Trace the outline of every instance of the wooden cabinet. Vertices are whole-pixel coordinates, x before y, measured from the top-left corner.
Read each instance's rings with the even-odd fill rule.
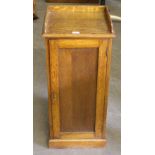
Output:
[[[100,147],[104,146],[106,142],[105,131],[107,107],[107,103],[109,79],[111,56],[112,39],[114,35],[108,9],[104,6],[48,6],[43,31],[43,37],[45,38],[46,52],[47,58],[48,92],[49,128],[50,130],[49,147],[55,147],[59,148],[70,147]]]

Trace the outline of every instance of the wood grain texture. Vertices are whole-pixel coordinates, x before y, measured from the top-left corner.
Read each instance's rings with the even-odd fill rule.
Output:
[[[97,4],[100,2],[97,0],[46,0],[46,2],[48,2],[52,3],[50,2],[55,3],[90,3]]]
[[[114,31],[112,22],[110,14],[108,7],[105,7],[105,11],[104,9],[106,15],[105,18],[106,19],[108,24],[109,24],[109,28],[110,32],[114,34]]]
[[[60,110],[61,116],[60,114],[61,127],[61,131],[63,131],[68,128],[71,129],[73,124],[72,115],[73,110],[72,95],[72,58],[71,51],[69,49],[65,49],[65,50],[60,49],[58,50],[59,52],[58,58],[59,60],[59,80],[60,86],[59,84],[60,96]]]
[[[114,33],[113,33],[111,20],[109,20],[108,12],[107,11],[106,6],[71,6],[66,5],[62,6],[50,6],[48,7],[45,19],[45,23],[43,31],[43,37],[64,38],[92,38],[114,37]],[[78,34],[74,34],[73,32],[79,32]]]
[[[50,43],[50,51],[53,51],[51,52],[50,53],[50,65],[51,71],[50,69],[51,79],[51,93],[52,109],[52,118],[53,136],[55,138],[59,138],[60,130],[60,120],[59,116],[60,118],[59,107],[59,88],[58,71],[58,53],[56,44],[54,40],[51,40]]]
[[[61,132],[60,134],[60,138],[63,139],[90,139],[95,138],[95,136],[94,132]]]
[[[67,39],[63,40],[65,39],[61,40],[59,39],[57,42],[58,47],[61,48],[91,48],[89,47],[95,48],[99,47],[99,42],[100,44],[99,40],[93,39],[95,40],[91,39],[86,39],[88,40],[84,39],[86,40],[82,39],[73,39],[75,40],[71,39]]]
[[[107,62],[106,54],[108,42],[107,40],[103,40],[102,42],[101,40],[101,44],[99,49],[99,53],[98,68],[98,72],[97,87],[96,108],[96,118],[95,131],[96,137],[100,137],[100,139],[103,135],[103,123],[104,107],[104,103],[105,89],[105,85],[106,69],[106,60]]]
[[[50,131],[49,129],[50,137],[51,139],[53,134],[52,125],[52,115],[51,100],[51,85],[49,84],[51,84],[50,69],[50,51],[49,46],[50,48],[49,44],[49,40],[47,39],[45,39],[46,54],[46,67],[47,77],[48,91],[48,115],[49,123]]]
[[[110,73],[111,65],[112,49],[112,39],[109,39],[108,42],[108,44],[106,52],[107,61],[106,66],[106,72],[105,87],[105,93],[104,104],[103,123],[103,138],[107,137],[106,136],[106,123],[107,113],[108,99],[109,89]]]
[[[95,117],[96,99],[97,69],[98,53],[98,49],[96,48],[75,48],[73,49],[59,49],[59,77],[60,105],[60,110],[61,116],[60,114],[61,126],[61,131],[66,132],[75,132],[79,131],[83,132],[90,131],[95,131]]]
[[[43,35],[45,38],[47,70],[48,86],[48,96],[49,124],[50,130],[49,147],[61,148],[72,147],[102,147],[107,143],[105,138],[107,107],[109,86],[110,70],[111,57],[112,39],[114,35],[112,24],[107,7],[103,6],[52,6],[48,7],[45,19],[45,24],[43,30]],[[72,34],[73,31],[77,33]]]
[[[105,146],[106,142],[106,140],[104,139],[52,139],[50,140],[49,141],[49,147],[58,148],[87,148],[85,147],[89,148],[96,147],[94,148],[101,147]]]

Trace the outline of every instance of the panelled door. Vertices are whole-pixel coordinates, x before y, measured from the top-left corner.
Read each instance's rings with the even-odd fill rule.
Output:
[[[61,138],[59,139],[68,138],[104,138],[104,114],[105,110],[106,76],[107,55],[108,47],[108,39],[103,40],[95,39],[56,39],[54,40],[49,40],[50,50],[50,70],[51,90],[50,96],[51,98],[51,110],[52,112],[50,120],[52,121],[51,133],[53,138]]]

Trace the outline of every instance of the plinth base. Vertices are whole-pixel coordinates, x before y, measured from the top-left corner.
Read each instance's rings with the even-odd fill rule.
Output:
[[[49,142],[49,147],[58,148],[91,148],[104,147],[106,143],[106,139],[50,139]]]

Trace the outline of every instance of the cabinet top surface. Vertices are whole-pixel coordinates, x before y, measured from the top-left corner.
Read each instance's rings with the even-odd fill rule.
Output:
[[[64,6],[49,6],[47,9],[43,30],[43,37],[47,38],[51,37],[52,38],[80,38],[86,37],[87,38],[99,38],[110,37],[108,38],[114,37],[114,35],[113,28],[108,9],[106,6],[79,6],[81,5],[71,6],[73,5],[68,6],[62,5]]]

